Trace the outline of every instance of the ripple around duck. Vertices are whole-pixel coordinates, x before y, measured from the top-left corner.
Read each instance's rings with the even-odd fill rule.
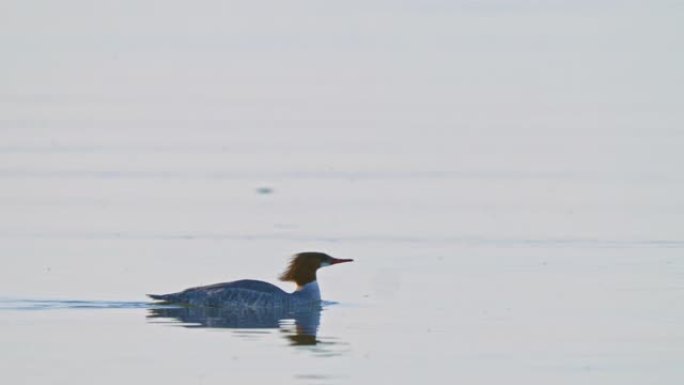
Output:
[[[321,339],[317,336],[321,321],[321,311],[339,303],[332,301],[324,301],[320,304],[290,308],[276,307],[223,308],[211,307],[189,307],[173,305],[161,305],[149,302],[46,299],[22,299],[0,298],[0,311],[30,311],[120,309],[147,309],[146,319],[148,323],[196,329],[208,328],[232,330],[239,334],[268,333],[272,330],[280,330],[290,346],[317,345],[326,354],[334,354],[323,347],[339,344],[326,338]]]
[[[108,301],[86,300],[63,300],[59,299],[55,300],[51,299],[0,299],[0,310],[28,311],[35,310],[79,309],[137,309],[148,308],[154,305],[148,302],[128,301]]]

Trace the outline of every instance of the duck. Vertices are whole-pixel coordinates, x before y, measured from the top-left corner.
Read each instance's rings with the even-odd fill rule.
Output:
[[[147,294],[151,299],[167,304],[202,307],[262,308],[279,308],[296,306],[320,304],[321,300],[320,288],[317,282],[317,272],[320,268],[353,261],[353,259],[345,259],[335,258],[323,252],[308,251],[295,254],[291,259],[286,269],[278,278],[283,282],[294,282],[297,286],[293,292],[289,293],[275,285],[264,281],[249,279],[245,279],[190,288],[182,291],[168,294]]]

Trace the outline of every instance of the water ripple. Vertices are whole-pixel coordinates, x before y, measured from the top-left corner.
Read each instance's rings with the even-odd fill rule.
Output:
[[[18,310],[16,311],[73,309],[140,309],[154,307],[156,306],[148,302],[124,301],[102,301],[80,300],[52,300],[30,299],[0,299],[0,310]]]
[[[168,241],[199,240],[227,241],[244,240],[282,240],[304,242],[339,243],[341,242],[407,244],[457,244],[468,246],[507,248],[521,247],[530,248],[661,248],[684,248],[684,240],[676,239],[617,239],[595,238],[503,238],[448,236],[372,235],[330,235],[261,233],[248,234],[212,233],[208,232],[194,233],[150,233],[116,232],[2,232],[0,238],[55,239],[116,240],[164,240]]]

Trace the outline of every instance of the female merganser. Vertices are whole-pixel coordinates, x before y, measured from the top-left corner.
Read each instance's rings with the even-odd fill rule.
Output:
[[[320,292],[316,279],[316,273],[319,268],[345,262],[351,262],[353,259],[338,259],[321,252],[303,252],[294,255],[286,271],[281,274],[279,279],[283,281],[294,281],[297,285],[297,289],[292,293],[288,293],[276,286],[266,282],[254,280],[241,280],[198,287],[187,289],[181,292],[160,295],[148,294],[150,298],[168,303],[195,306],[223,307],[227,306],[256,307],[286,307],[319,303],[321,299]]]

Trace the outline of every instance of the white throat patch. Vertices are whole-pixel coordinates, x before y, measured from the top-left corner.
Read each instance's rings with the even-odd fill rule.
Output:
[[[306,298],[312,300],[321,300],[320,290],[318,285],[316,281],[312,281],[296,289],[295,294],[301,297]]]

